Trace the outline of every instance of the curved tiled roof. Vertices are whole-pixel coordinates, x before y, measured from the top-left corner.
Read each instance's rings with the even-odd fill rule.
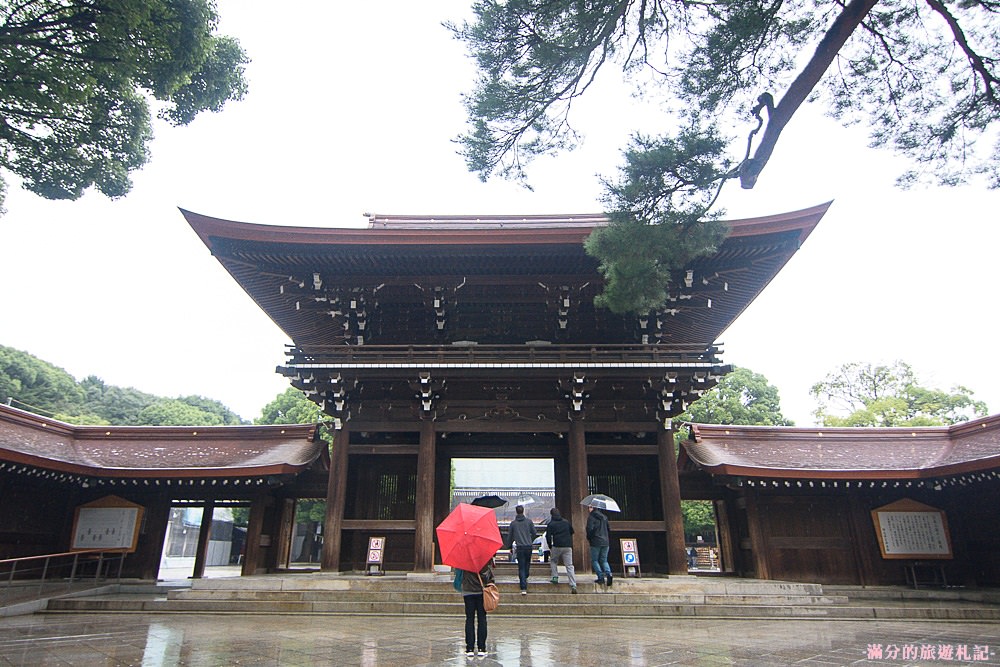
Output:
[[[326,445],[316,437],[317,425],[171,427],[161,426],[75,426],[0,404],[0,463],[27,465],[46,470],[95,477],[166,478],[254,476],[292,474],[303,471],[321,455]]]
[[[369,228],[326,228],[266,225],[228,221],[182,210],[184,217],[219,262],[298,347],[344,345],[344,331],[352,325],[343,309],[328,305],[348,294],[368,294],[369,308],[376,303],[385,323],[380,333],[375,325],[366,329],[364,344],[437,344],[440,340],[424,305],[425,291],[434,286],[448,289],[456,307],[469,309],[460,317],[451,318],[446,334],[483,343],[516,343],[551,336],[534,335],[537,323],[545,320],[548,286],[575,286],[579,300],[591,302],[602,283],[597,260],[586,253],[582,242],[597,228],[609,222],[601,214],[506,216],[403,216],[369,215]],[[661,343],[669,345],[710,345],[763,290],[807,238],[831,205],[827,203],[807,209],[763,217],[727,221],[729,235],[713,255],[695,259],[688,268],[694,281],[684,299],[669,307]],[[581,324],[568,328],[565,343],[626,343],[635,318],[573,309]],[[506,338],[497,334],[500,312],[517,324]],[[479,332],[483,327],[493,333],[494,339]],[[533,335],[516,338],[530,328]]]
[[[690,424],[692,439],[684,441],[681,457],[712,474],[746,477],[852,479],[916,479],[987,471],[1000,468],[1000,414],[946,427],[884,428],[820,427],[804,428]]]

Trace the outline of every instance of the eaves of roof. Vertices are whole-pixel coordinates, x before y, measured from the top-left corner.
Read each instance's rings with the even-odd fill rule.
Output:
[[[203,478],[295,474],[306,469],[323,454],[326,444],[317,437],[317,425],[231,426],[184,427],[164,426],[75,426],[0,404],[0,463],[27,465],[46,470],[95,477],[180,478],[199,477]]]
[[[681,466],[689,461],[710,474],[739,477],[783,479],[922,479],[995,470],[1000,468],[1000,414],[948,427],[887,428],[775,427],[690,424],[693,439],[683,441]]]
[[[215,239],[268,243],[323,245],[457,245],[581,244],[595,228],[609,224],[604,214],[571,214],[555,216],[403,216],[371,215],[368,228],[279,226],[230,221],[180,209],[182,214],[207,247],[212,248]],[[729,236],[734,238],[798,230],[801,242],[810,234],[833,202],[828,202],[807,209],[768,216],[725,221],[730,229]]]

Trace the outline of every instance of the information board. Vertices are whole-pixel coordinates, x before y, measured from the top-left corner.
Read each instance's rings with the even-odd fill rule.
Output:
[[[871,511],[872,516],[882,555],[884,559],[951,559],[953,555],[945,512],[936,508],[908,499],[904,499]]]
[[[77,508],[73,531],[71,550],[97,549],[134,551],[136,547],[143,508],[137,505],[114,496],[110,496]]]

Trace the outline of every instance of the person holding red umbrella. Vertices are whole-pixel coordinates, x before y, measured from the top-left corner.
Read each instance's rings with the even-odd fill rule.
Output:
[[[442,562],[455,568],[462,577],[461,585],[456,584],[463,596],[466,616],[465,630],[466,656],[474,657],[478,648],[479,655],[486,656],[487,622],[483,591],[484,586],[495,582],[493,571],[493,557],[502,543],[494,511],[490,508],[460,503],[436,529]]]
[[[465,632],[466,656],[475,657],[477,649],[479,657],[487,655],[486,643],[488,634],[487,615],[484,603],[483,586],[495,582],[493,570],[493,560],[491,559],[477,572],[462,570],[462,579],[461,588],[465,609]]]

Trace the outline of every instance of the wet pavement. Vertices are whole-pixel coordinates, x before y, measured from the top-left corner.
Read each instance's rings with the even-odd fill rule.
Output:
[[[409,667],[423,665],[595,666],[632,665],[1000,665],[1000,624],[979,622],[881,621],[805,621],[535,618],[491,617],[489,627],[488,656],[469,658],[464,655],[463,617],[339,616],[216,614],[90,614],[41,614],[0,618],[0,666],[126,666],[347,665]]]

